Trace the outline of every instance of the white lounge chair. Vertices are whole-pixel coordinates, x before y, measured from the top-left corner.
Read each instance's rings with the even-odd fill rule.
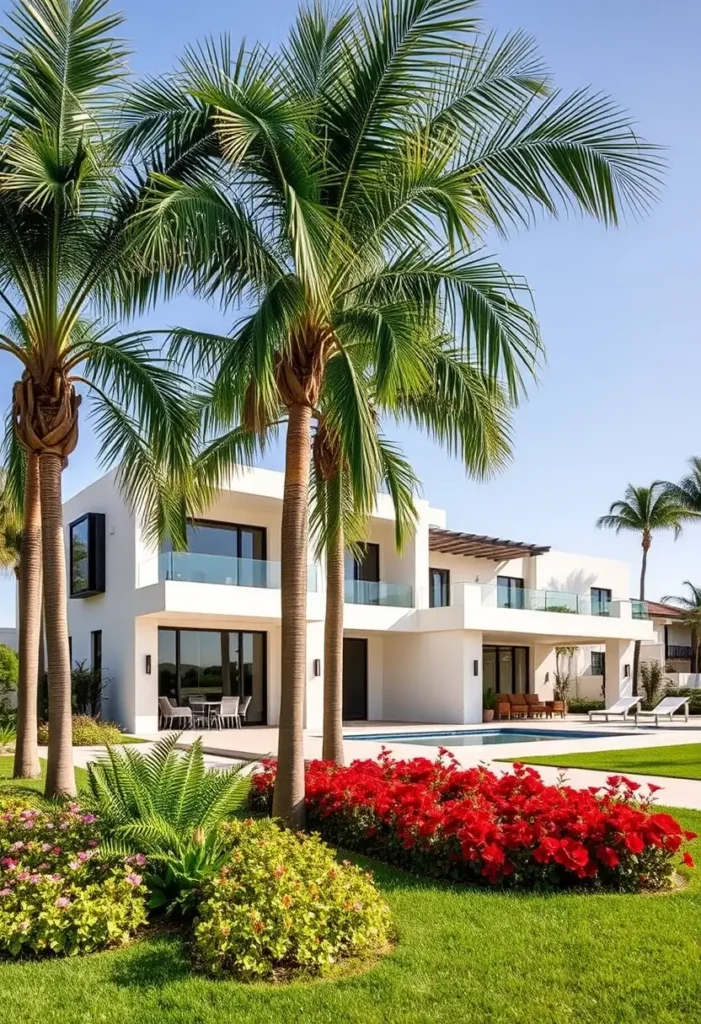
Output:
[[[177,727],[192,727],[193,721],[192,710],[188,707],[183,707],[173,706],[167,697],[161,695],[158,700],[160,728],[170,728],[173,723],[177,723]]]
[[[605,715],[605,721],[608,722],[609,716],[621,716],[625,720],[629,712],[641,702],[642,697],[626,697],[618,699],[610,708],[589,711],[589,721],[593,721],[593,716]]]
[[[647,718],[655,718],[655,725],[659,725],[659,716],[668,717],[671,723],[673,714],[683,706],[685,721],[688,722],[689,716],[689,697],[670,697],[668,696],[658,703],[656,707],[650,710],[635,709],[635,721],[637,725],[638,717]]]

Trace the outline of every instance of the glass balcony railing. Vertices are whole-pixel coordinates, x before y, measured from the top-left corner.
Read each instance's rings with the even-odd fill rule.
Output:
[[[632,618],[637,619],[648,619],[649,617],[646,601],[633,600],[631,603],[631,608]]]
[[[413,608],[413,589],[410,585],[406,584],[357,580],[345,580],[345,603],[354,604],[399,607]]]
[[[502,587],[495,584],[481,585],[482,593],[482,605],[488,607],[509,608],[548,612],[592,615],[592,603],[589,595],[580,595],[552,590],[519,589]]]
[[[158,576],[159,580],[214,584],[265,589],[280,589],[280,563],[266,560],[229,557],[220,555],[210,555],[191,552],[163,552],[158,557]],[[308,591],[319,592],[319,575],[318,566],[312,564],[309,568],[308,579]]]

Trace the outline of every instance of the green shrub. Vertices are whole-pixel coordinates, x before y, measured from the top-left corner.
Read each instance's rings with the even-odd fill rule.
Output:
[[[377,892],[369,874],[345,861],[339,865],[331,849],[316,835],[305,835],[283,830],[272,821],[233,821],[221,829],[232,849],[230,860],[221,873],[205,882],[193,931],[193,954],[196,967],[211,975],[231,974],[245,980],[266,976],[280,970],[302,970],[312,973],[324,973],[341,958],[370,953],[387,945],[390,928],[389,910]]]
[[[239,765],[223,770],[211,771],[206,768],[201,740],[197,740],[186,752],[174,748],[180,734],[172,734],[161,739],[148,754],[130,748],[120,751],[110,749],[107,756],[88,766],[93,805],[110,837],[110,845],[115,852],[148,854],[150,869],[145,878],[151,890],[150,908],[166,907],[186,913],[194,909],[197,890],[203,879],[218,872],[229,856],[230,844],[220,836],[220,825],[235,812],[245,808],[250,783]]]
[[[18,680],[18,657],[15,651],[6,645],[0,643],[0,693],[4,691],[16,689]]]
[[[98,721],[86,715],[74,715],[73,720],[73,746],[102,746],[122,743],[123,735],[119,727],[114,723]],[[48,743],[48,723],[40,722],[38,729],[38,744],[44,746]]]
[[[587,713],[591,710],[603,710],[605,705],[603,700],[598,699],[578,698],[568,699],[568,712],[582,714]]]
[[[145,888],[139,866],[146,858],[128,860],[116,858],[101,849],[98,821],[93,814],[82,811],[79,806],[38,808],[14,798],[2,802],[0,813],[0,952],[11,955],[56,953],[71,954],[105,948],[126,942],[146,919]]]

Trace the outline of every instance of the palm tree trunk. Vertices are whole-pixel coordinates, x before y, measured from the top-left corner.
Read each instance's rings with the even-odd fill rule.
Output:
[[[647,560],[649,542],[643,539],[643,553],[641,567],[639,595],[640,602],[645,600],[645,587]],[[641,645],[641,641],[635,641],[634,647],[633,670],[633,696],[638,696],[638,681]]]
[[[72,746],[71,679],[68,644],[66,568],[62,511],[61,479],[63,459],[60,455],[44,451],[40,457],[43,568],[49,689],[49,728],[46,797],[75,795],[76,791]]]
[[[696,629],[691,629],[690,643],[691,647],[690,668],[690,672],[694,674],[698,672],[698,649],[699,641]]]
[[[17,778],[35,778],[41,775],[37,750],[37,693],[39,646],[40,642],[42,551],[39,464],[38,456],[30,453],[27,457],[20,564],[18,609],[19,663],[17,730],[13,776]]]
[[[303,828],[305,820],[305,793],[303,743],[304,710],[307,668],[306,664],[308,508],[311,447],[311,408],[297,404],[290,407],[288,417],[284,490],[281,533],[281,690],[277,772],[273,801],[273,815],[280,818],[291,827]]]
[[[344,547],[343,528],[339,525],[338,531],[327,551],[325,629],[324,636],[324,694],[322,758],[342,765],[344,761],[342,722],[343,680],[343,626],[344,604]]]
[[[38,661],[37,684],[38,688],[43,685],[44,678],[46,671],[46,658],[45,619],[43,596],[40,607],[40,625],[39,644]]]

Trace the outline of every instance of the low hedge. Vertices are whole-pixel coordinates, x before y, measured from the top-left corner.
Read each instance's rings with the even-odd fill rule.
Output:
[[[119,727],[113,723],[100,721],[86,715],[75,715],[72,720],[73,730],[73,746],[93,746],[114,745],[123,742],[124,737]],[[38,729],[38,745],[45,746],[48,742],[48,723],[40,722]]]
[[[330,848],[318,836],[285,831],[270,820],[235,821],[223,827],[223,833],[233,846],[232,856],[219,875],[204,883],[193,931],[192,949],[195,966],[211,976],[232,975],[247,980],[298,970],[321,975],[342,958],[375,952],[387,944],[390,930],[390,912],[374,886],[370,874],[346,861],[339,863]]]
[[[666,691],[666,695],[671,696],[689,697],[689,713],[692,715],[701,715],[701,689],[678,688],[678,689],[671,688]]]
[[[568,713],[574,713],[582,714],[587,713],[592,710],[603,710],[605,705],[603,700],[598,699],[578,698],[574,698],[567,701],[568,707]]]

